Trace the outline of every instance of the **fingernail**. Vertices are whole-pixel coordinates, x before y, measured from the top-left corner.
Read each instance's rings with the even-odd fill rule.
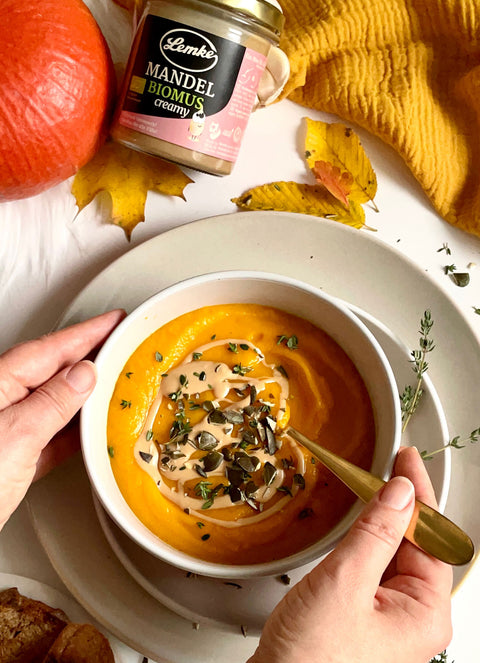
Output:
[[[381,490],[379,494],[379,498],[381,502],[394,509],[400,511],[407,507],[414,496],[414,486],[406,477],[398,476],[391,479]]]
[[[79,393],[84,393],[92,389],[96,380],[96,372],[94,364],[89,361],[85,360],[78,363],[71,368],[65,376],[67,381],[73,389]]]

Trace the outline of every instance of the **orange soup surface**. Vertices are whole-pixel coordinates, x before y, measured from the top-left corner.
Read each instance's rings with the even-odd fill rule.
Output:
[[[306,320],[272,307],[250,304],[233,304],[200,308],[171,321],[152,334],[133,352],[117,381],[109,408],[107,429],[108,449],[115,478],[130,508],[150,530],[167,543],[195,557],[216,563],[245,564],[268,562],[298,552],[318,540],[339,522],[356,500],[352,493],[311,455],[284,432],[288,423],[324,446],[365,469],[370,469],[375,443],[374,420],[370,399],[362,379],[349,357],[330,336]]]

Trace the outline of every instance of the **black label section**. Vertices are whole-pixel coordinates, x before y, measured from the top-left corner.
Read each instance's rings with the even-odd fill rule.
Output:
[[[164,18],[148,15],[143,26],[123,108],[128,111],[153,116],[184,119],[217,113],[227,105],[232,95],[246,48],[234,42]]]

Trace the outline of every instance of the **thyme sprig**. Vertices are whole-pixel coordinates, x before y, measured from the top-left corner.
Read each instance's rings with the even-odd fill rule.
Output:
[[[417,408],[423,393],[422,384],[424,375],[428,369],[428,364],[426,360],[427,354],[433,350],[435,346],[433,341],[429,336],[434,322],[431,316],[431,311],[427,308],[420,322],[420,329],[419,348],[411,352],[413,366],[412,369],[416,373],[417,377],[415,386],[407,385],[401,395],[402,428],[402,432],[404,432],[409,422],[411,417]]]
[[[477,442],[480,438],[480,427],[471,432],[469,436],[465,438],[460,438],[460,435],[453,438],[445,445],[431,452],[425,450],[421,452],[421,456],[423,460],[431,460],[435,455],[444,451],[449,448],[454,448],[459,449],[464,448],[468,443],[473,444]]]
[[[419,403],[421,397],[423,393],[422,386],[423,377],[428,369],[428,364],[426,360],[426,355],[433,350],[435,346],[433,341],[429,336],[433,325],[433,321],[431,315],[431,311],[427,309],[420,323],[420,330],[419,349],[412,351],[411,353],[413,365],[413,370],[417,376],[416,386],[407,385],[401,395],[402,428],[402,432],[404,432],[409,422]],[[420,453],[423,460],[430,460],[436,455],[444,451],[449,448],[454,448],[459,449],[463,448],[468,444],[475,444],[480,438],[480,427],[472,431],[468,437],[461,438],[459,435],[454,437],[444,445],[430,452],[425,450]]]

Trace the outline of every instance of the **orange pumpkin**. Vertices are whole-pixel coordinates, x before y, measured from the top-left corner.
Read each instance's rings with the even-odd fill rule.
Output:
[[[111,113],[115,80],[110,53],[104,38],[90,11],[81,0],[1,0],[0,10],[0,201],[14,200],[35,195],[68,178],[93,157],[106,136]]]

